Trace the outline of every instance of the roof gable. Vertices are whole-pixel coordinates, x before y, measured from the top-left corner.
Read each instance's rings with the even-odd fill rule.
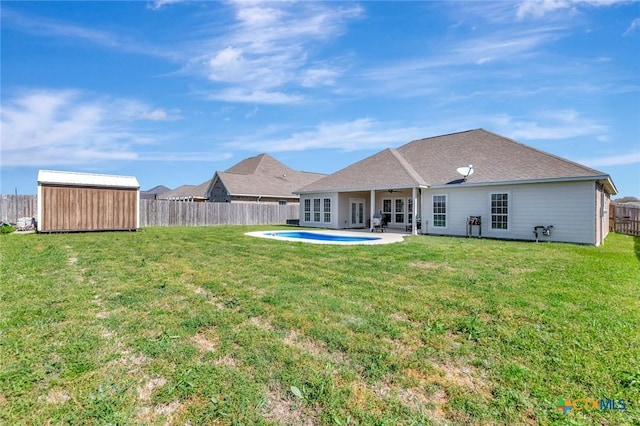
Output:
[[[268,154],[263,153],[254,157],[251,157],[243,160],[226,170],[226,173],[252,175],[273,176],[284,175],[292,171],[294,171]]]
[[[414,169],[396,150],[388,148],[384,150],[302,188],[298,192],[307,192],[327,189],[348,191],[378,189],[391,189],[426,185],[424,181]]]

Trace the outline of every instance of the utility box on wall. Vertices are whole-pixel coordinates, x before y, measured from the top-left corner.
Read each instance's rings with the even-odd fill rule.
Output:
[[[87,231],[125,230],[136,230],[139,226],[139,183],[135,177],[58,171],[40,170],[38,176],[38,204],[37,231],[42,232],[64,232]]]

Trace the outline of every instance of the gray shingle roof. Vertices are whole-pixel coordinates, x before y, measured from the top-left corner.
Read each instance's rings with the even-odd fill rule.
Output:
[[[166,192],[157,196],[158,199],[162,199],[166,200],[171,199],[206,199],[205,193],[211,181],[212,180],[208,180],[198,185],[183,185],[171,191]]]
[[[163,194],[167,192],[171,191],[171,189],[163,185],[159,185],[145,191],[140,191],[140,198],[143,199],[154,199],[158,198]]]
[[[387,149],[300,189],[295,192],[336,191],[382,189],[392,189],[401,187],[434,186],[461,183],[461,177],[455,169],[462,166],[473,165],[475,173],[467,178],[467,184],[482,184],[525,181],[556,180],[575,178],[588,178],[599,179],[608,178],[607,174],[536,149],[482,129],[468,131],[422,139],[410,142],[396,149],[397,159],[393,150]]]
[[[216,172],[216,176],[220,179],[231,196],[258,196],[286,198],[299,198],[292,192],[298,188],[310,184],[327,175],[293,170],[267,154],[261,154],[257,156],[245,159],[223,172]]]

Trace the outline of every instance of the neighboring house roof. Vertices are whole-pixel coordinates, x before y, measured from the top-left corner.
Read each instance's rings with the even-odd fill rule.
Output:
[[[38,184],[66,185],[77,186],[111,187],[139,189],[139,184],[136,178],[132,176],[113,175],[75,172],[44,170],[40,170],[38,174]]]
[[[623,207],[633,207],[640,208],[640,202],[638,201],[630,201],[622,203],[614,202],[616,204]]]
[[[211,181],[212,180],[208,180],[198,185],[183,185],[171,191],[166,192],[158,196],[158,199],[167,200],[175,200],[198,199],[206,199],[205,193]]]
[[[142,191],[141,192],[151,193],[156,194],[160,194],[171,191],[171,189],[163,185],[158,185],[148,190]]]
[[[577,180],[598,180],[603,182],[609,192],[613,194],[617,192],[610,178],[607,174],[548,153],[544,152],[482,129],[467,131],[412,141],[396,149],[387,149],[313,183],[298,189],[297,193],[392,189],[412,187],[435,187],[462,183],[461,175],[455,170],[461,166],[473,165],[474,173],[466,179],[465,185],[480,185],[542,181]]]
[[[140,197],[143,199],[148,198],[153,199],[167,192],[171,191],[171,189],[167,187],[162,185],[159,185],[145,191],[140,191]]]
[[[257,156],[245,159],[223,172],[216,172],[206,193],[210,193],[216,180],[219,179],[231,196],[238,196],[288,198],[299,198],[292,192],[327,175],[293,170],[267,154],[261,154]]]

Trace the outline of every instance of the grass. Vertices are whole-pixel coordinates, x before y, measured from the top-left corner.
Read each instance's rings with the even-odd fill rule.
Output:
[[[295,424],[358,425],[442,424],[640,424],[640,239],[611,234],[603,247],[436,237],[408,237],[404,243],[381,246],[332,246],[282,242],[246,237],[243,233],[261,227],[149,228],[136,232],[1,236],[0,339],[0,424]],[[565,415],[555,408],[559,398],[625,399],[626,411],[571,411]]]

